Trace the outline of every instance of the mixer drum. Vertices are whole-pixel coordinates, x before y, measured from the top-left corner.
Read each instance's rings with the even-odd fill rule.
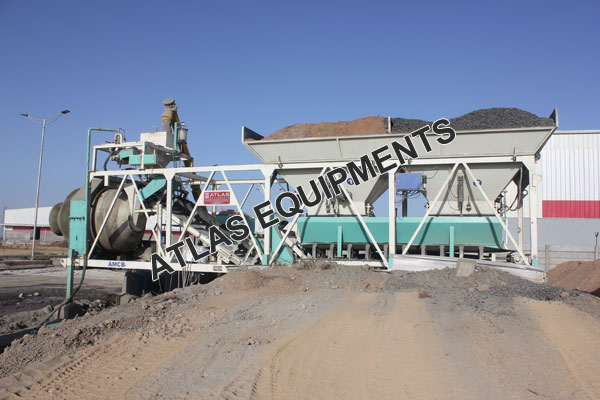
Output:
[[[120,254],[127,253],[135,249],[141,241],[144,233],[146,222],[146,216],[141,213],[132,213],[130,209],[130,205],[127,193],[122,190],[117,199],[113,209],[99,238],[98,243],[107,252]],[[108,188],[99,193],[92,204],[91,211],[91,230],[95,236],[100,229],[103,221],[110,208],[110,205],[118,189]]]
[[[142,240],[146,223],[146,215],[139,213],[132,213],[130,209],[130,202],[126,191],[122,190],[117,199],[113,209],[99,238],[98,244],[104,251],[115,254],[126,254],[134,250]],[[68,241],[69,237],[69,226],[70,204],[71,200],[84,200],[84,191],[83,187],[75,190],[69,194],[63,203],[56,204],[52,209],[50,215],[50,225],[55,234],[64,236]],[[118,189],[112,188],[103,188],[92,198],[90,209],[90,233],[95,237],[101,226],[104,219],[110,208],[111,203]]]
[[[84,192],[83,188],[78,188],[71,192],[66,198],[64,202],[56,204],[51,210],[50,217],[50,225],[53,232],[58,235],[62,235],[68,242],[69,238],[69,226],[70,206],[71,200],[84,200]]]
[[[57,235],[61,236],[62,232],[58,221],[58,216],[63,205],[62,201],[53,206],[50,212],[49,217],[49,223],[52,231]]]

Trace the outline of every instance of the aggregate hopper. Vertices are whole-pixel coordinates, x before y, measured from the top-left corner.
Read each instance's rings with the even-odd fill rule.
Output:
[[[444,146],[437,142],[438,135],[431,131],[426,134],[432,151],[426,152],[419,138],[412,138],[420,156],[399,167],[396,176],[403,173],[416,173],[422,176],[421,192],[427,198],[430,216],[425,228],[416,238],[415,245],[446,244],[502,249],[502,227],[493,210],[504,213],[507,200],[502,197],[503,192],[512,181],[517,185],[520,206],[534,168],[537,155],[556,128],[556,112],[551,115],[554,125],[503,129],[482,129],[458,130],[454,141]],[[342,166],[394,141],[404,143],[403,137],[411,133],[381,132],[366,132],[362,135],[294,138],[290,139],[266,139],[261,135],[245,127],[242,130],[242,142],[261,162],[277,166],[277,172],[292,186],[308,187],[307,183],[321,173],[324,167]],[[357,220],[354,209],[363,217],[378,242],[388,242],[387,218],[373,216],[373,203],[388,190],[388,173],[355,186],[351,179],[342,184],[350,196],[306,208],[306,216],[297,220],[302,244],[335,242],[339,247],[348,243],[369,243],[369,237]],[[420,217],[397,218],[397,243],[406,243],[418,225]],[[448,242],[448,226],[452,226],[455,235],[453,243]],[[490,201],[489,204],[476,186],[476,179]],[[398,160],[394,152],[390,151],[393,160]],[[343,233],[339,233],[339,226],[343,226]],[[467,164],[472,174],[465,169]]]

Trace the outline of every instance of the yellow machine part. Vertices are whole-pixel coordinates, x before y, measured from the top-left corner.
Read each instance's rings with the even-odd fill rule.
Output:
[[[174,128],[174,123],[180,122],[177,111],[175,110],[173,111],[166,111],[160,116],[164,123],[165,119],[166,120],[170,121],[170,126],[172,131]],[[183,143],[179,145],[178,144],[180,152],[186,155],[191,156],[189,149],[186,143]],[[201,194],[201,190],[199,186],[193,186],[192,190],[195,201],[199,199]],[[184,160],[185,167],[193,167],[193,160]]]

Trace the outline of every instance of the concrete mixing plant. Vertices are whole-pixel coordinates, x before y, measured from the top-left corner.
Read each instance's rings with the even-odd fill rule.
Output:
[[[463,259],[476,259],[478,263],[502,269],[532,280],[543,281],[545,272],[538,264],[536,212],[539,152],[559,125],[556,109],[544,125],[498,128],[490,127],[457,129],[455,140],[444,147],[435,141],[436,134],[429,131],[431,151],[358,186],[351,178],[342,183],[340,195],[303,209],[303,214],[287,219],[277,215],[281,222],[262,231],[255,220],[248,200],[252,191],[258,189],[265,201],[271,200],[275,189],[282,185],[292,191],[331,170],[358,161],[366,154],[410,133],[394,130],[392,118],[387,121],[387,129],[355,135],[290,138],[267,138],[242,126],[241,143],[256,156],[261,163],[246,165],[196,166],[187,146],[187,127],[179,119],[175,102],[169,98],[165,103],[162,131],[140,133],[138,141],[127,141],[118,129],[91,128],[88,133],[86,182],[52,209],[50,220],[53,231],[69,240],[69,256],[62,261],[69,271],[68,298],[73,292],[73,269],[78,268],[114,268],[126,270],[126,293],[137,295],[153,290],[169,290],[244,266],[260,267],[323,258],[346,264],[364,264],[385,269],[422,269],[454,266]],[[188,262],[184,269],[173,263],[176,273],[161,275],[157,283],[150,279],[151,255],[155,253],[170,261],[175,257],[168,249],[179,240],[189,237],[198,248],[210,246],[209,227],[223,225],[231,214],[239,215],[252,232],[244,241],[217,245],[216,253],[199,260],[184,254]],[[519,233],[515,238],[506,228],[506,215],[509,209],[521,211],[526,200],[532,211],[529,226],[524,228],[520,211]],[[406,201],[412,195],[422,195],[428,200],[425,216],[413,217],[406,216]],[[388,203],[387,216],[375,216],[374,202],[387,194]],[[91,136],[111,134],[113,141],[91,147]],[[522,233],[527,228],[530,232],[529,252],[525,254]],[[516,186],[516,198],[506,199],[508,185]],[[399,159],[392,153],[390,161]]]

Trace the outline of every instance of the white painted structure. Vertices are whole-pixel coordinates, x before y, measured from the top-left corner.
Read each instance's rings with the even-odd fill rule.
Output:
[[[2,230],[3,242],[11,244],[29,244],[33,237],[33,230],[35,214],[35,208],[24,208],[22,209],[5,209],[4,214]],[[41,243],[49,244],[58,241],[62,241],[62,238],[56,235],[51,231],[49,223],[49,215],[52,207],[41,207],[38,209],[37,228],[37,236]]]
[[[536,173],[541,176],[540,185],[541,195],[537,202],[537,218],[573,218],[600,219],[600,130],[571,130],[567,131],[555,131],[541,151]],[[516,194],[516,185],[512,184],[507,189],[507,201],[509,206]],[[528,201],[525,201],[523,209],[524,217],[528,218],[530,214]],[[508,217],[517,218],[517,212],[510,211]]]
[[[544,173],[542,183],[543,217],[568,218],[600,218],[600,131],[564,131],[555,133],[544,149],[541,161],[541,166]]]
[[[4,210],[4,226],[21,226],[25,227],[27,226],[32,227],[35,213],[35,208],[23,208],[19,209],[8,209]],[[49,227],[49,215],[52,207],[39,207],[38,212],[37,224],[40,226]]]

